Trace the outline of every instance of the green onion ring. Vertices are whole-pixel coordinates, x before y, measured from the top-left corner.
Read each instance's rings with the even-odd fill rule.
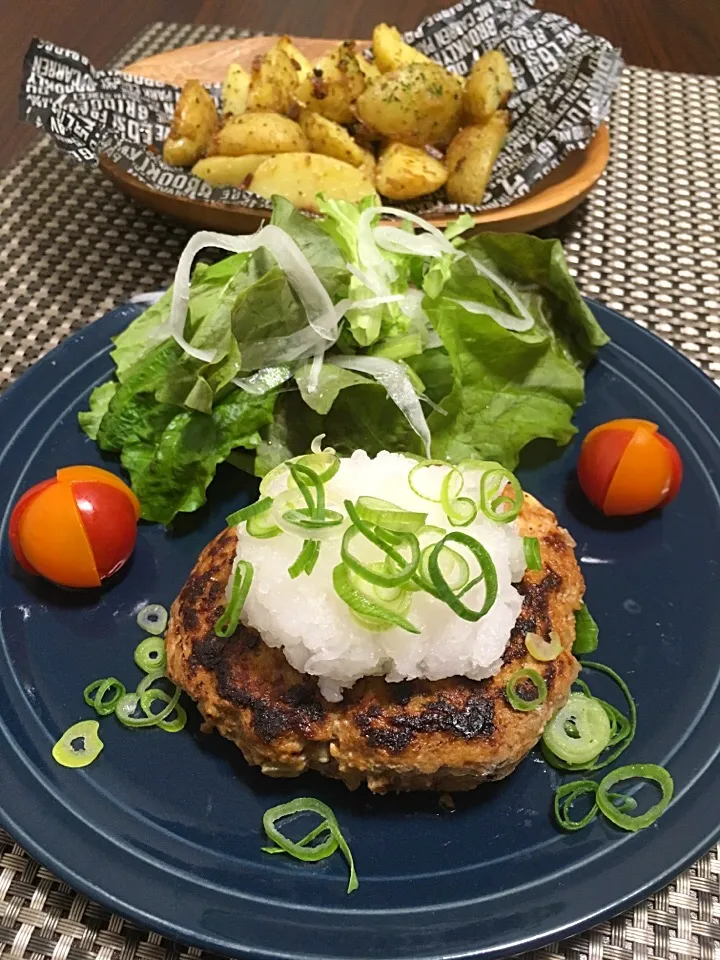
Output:
[[[314,470],[297,463],[290,463],[289,467],[292,477],[306,502],[308,510],[320,519],[325,515],[325,496],[324,485]],[[310,493],[307,480],[315,490],[315,501]]]
[[[359,536],[363,536],[364,532],[352,524],[345,532],[342,539],[341,548],[341,557],[344,563],[358,576],[378,586],[385,587],[400,586],[409,581],[417,569],[420,558],[419,544],[413,534],[400,535],[406,538],[406,543],[410,547],[411,555],[410,559],[406,560],[392,548],[382,542],[372,541],[389,555],[391,550],[402,560],[402,564],[397,566],[393,571],[384,566],[379,569],[374,563],[366,564],[355,557],[350,548],[352,541]]]
[[[424,525],[427,518],[427,513],[407,510],[385,500],[369,496],[360,496],[355,505],[358,516],[367,523],[395,532],[415,532]]]
[[[217,621],[214,632],[219,637],[225,639],[232,635],[237,628],[241,613],[252,583],[254,570],[250,562],[243,560],[238,560],[234,573],[230,598],[221,617]]]
[[[328,483],[336,474],[340,467],[340,459],[330,447],[324,451],[303,455],[292,461],[296,464],[311,470],[315,473],[322,484]]]
[[[264,497],[258,501],[239,510],[226,517],[226,523],[228,527],[236,526],[252,517],[259,516],[266,512],[271,508],[273,501],[271,497]]]
[[[125,686],[113,676],[102,680],[95,681],[86,687],[83,694],[86,704],[90,706],[101,716],[107,716],[114,712],[115,707],[118,702],[127,692]],[[112,690],[113,694],[109,700],[104,699],[105,695]]]
[[[619,767],[609,773],[601,780],[597,790],[597,804],[607,819],[622,829],[633,832],[651,826],[664,811],[672,799],[674,788],[673,780],[669,772],[659,765],[646,763],[637,763]],[[613,804],[609,790],[619,782],[637,778],[650,780],[656,783],[662,794],[660,801],[639,816],[630,816]]]
[[[473,622],[480,620],[494,604],[497,596],[497,572],[489,552],[476,540],[467,534],[453,531],[447,534],[435,545],[428,562],[428,570],[431,581],[439,597],[461,618]],[[446,580],[440,568],[440,558],[442,550],[450,542],[455,542],[465,546],[477,561],[480,567],[485,586],[485,599],[482,607],[478,612],[466,606],[452,590]]]
[[[166,665],[166,652],[165,641],[163,637],[148,637],[137,646],[133,654],[136,665],[147,674],[158,669],[164,670]]]
[[[303,838],[296,842],[296,846],[301,847],[307,846],[311,841],[320,835],[325,831],[330,829],[328,822],[324,820],[315,828],[311,831]],[[277,854],[287,852],[281,847],[261,847],[262,852],[270,854]]]
[[[361,591],[352,581],[350,568],[344,563],[340,563],[333,570],[333,586],[339,598],[356,614],[365,620],[372,621],[378,621],[402,628],[411,633],[420,634],[422,631],[400,614],[373,600]]]
[[[442,487],[437,496],[431,496],[424,493],[418,488],[413,478],[415,474],[424,469],[435,467],[443,467],[447,469],[450,474],[456,473],[460,480],[460,486],[453,497],[457,495],[462,488],[463,484],[462,476],[456,467],[446,461],[440,460],[431,460],[428,459],[419,461],[416,465],[412,467],[408,475],[408,483],[412,491],[420,498],[431,502],[440,503],[442,495]]]
[[[138,612],[136,620],[138,626],[146,632],[153,635],[160,635],[165,631],[168,621],[168,612],[161,604],[147,604]]]
[[[523,712],[527,712],[536,709],[544,703],[547,697],[547,686],[545,680],[538,672],[531,668],[522,668],[515,672],[508,681],[505,691],[508,700],[513,709]],[[537,692],[535,699],[528,701],[519,696],[516,689],[518,683],[524,679],[529,679],[536,688]]]
[[[503,468],[499,467],[483,473],[480,479],[480,511],[489,519],[499,523],[508,523],[516,519],[522,509],[523,499],[523,492],[518,480],[512,473]],[[498,491],[509,485],[513,492],[513,497],[509,496]],[[500,511],[501,506],[510,509]]]
[[[550,662],[556,659],[563,651],[562,642],[556,631],[551,630],[547,640],[537,633],[529,632],[525,635],[525,646],[532,657],[540,662]]]
[[[177,706],[182,690],[177,686],[172,696],[168,695],[165,691],[156,689],[145,689],[141,691],[139,686],[135,692],[127,694],[120,700],[115,709],[115,715],[124,726],[138,728],[156,726],[171,715]],[[150,710],[150,705],[157,699],[165,701],[165,707],[155,715]],[[139,707],[145,716],[139,717],[133,716]]]
[[[443,574],[446,582],[450,588],[455,593],[465,587],[470,578],[470,566],[461,554],[446,545],[440,552],[440,564],[445,557],[446,565]],[[436,544],[428,544],[421,552],[421,557],[417,575],[432,588],[433,587],[429,572],[429,560]],[[448,569],[447,562],[451,562],[452,566]]]
[[[598,784],[591,780],[577,780],[560,786],[556,791],[554,797],[554,812],[556,820],[559,826],[568,831],[577,831],[589,825],[596,817],[599,811],[599,806],[597,800]],[[593,803],[587,814],[579,820],[573,820],[570,815],[570,808],[579,797],[589,793],[593,794]],[[637,806],[634,798],[615,793],[608,794],[608,798],[615,809],[624,812],[632,811]]]
[[[571,693],[566,703],[552,718],[547,724],[543,733],[543,742],[554,755],[567,763],[578,764],[592,763],[608,746],[612,737],[611,725],[607,712],[598,701],[581,693]],[[569,735],[566,725],[571,721],[577,733],[576,737]]]
[[[54,745],[52,751],[53,759],[62,766],[70,768],[79,768],[87,766],[98,757],[104,746],[98,735],[99,722],[91,720],[85,720],[75,724],[66,730]],[[74,747],[73,743],[78,740],[82,740],[82,746],[78,748]]]
[[[345,840],[333,811],[318,799],[304,797],[270,808],[263,816],[263,826],[269,839],[285,852],[296,858],[306,862],[317,862],[330,856],[339,848],[342,852],[348,864],[350,871],[347,893],[353,892],[359,885],[351,851]],[[278,820],[291,815],[305,812],[315,813],[323,818],[322,828],[326,826],[330,834],[328,839],[314,846],[309,846],[309,841],[324,830],[313,831],[299,843],[294,842],[285,837],[275,825]]]
[[[304,573],[310,576],[319,556],[320,545],[319,541],[309,539],[304,541],[302,548],[296,559],[288,569],[288,573],[292,580]]]
[[[246,523],[246,532],[249,536],[260,539],[267,539],[275,537],[281,534],[282,530],[275,522],[272,511],[269,511],[262,514],[253,516],[248,519]]]
[[[313,512],[306,509],[292,509],[283,513],[282,517],[287,524],[296,526],[303,530],[314,530],[337,526],[343,523],[344,518],[342,514],[336,511],[330,510],[325,510],[323,518],[316,517]]]
[[[461,472],[454,466],[445,476],[441,485],[440,503],[450,522],[454,526],[467,526],[476,518],[478,510],[473,500],[467,497],[460,497],[459,495],[464,485],[464,479]],[[453,493],[450,489],[451,483],[455,476],[459,477],[459,488]]]
[[[590,613],[585,603],[583,603],[580,609],[575,612],[575,640],[573,646],[572,651],[575,656],[592,653],[597,649],[598,645],[599,630],[598,625]]]
[[[539,542],[536,537],[523,537],[523,544],[527,570],[538,571],[543,570],[543,566],[540,549]]]
[[[152,717],[155,724],[166,732],[178,732],[184,728],[187,719],[185,711],[178,703],[181,691],[177,686],[172,696],[163,690],[154,688],[146,691],[140,696],[140,707],[147,717]],[[152,703],[156,700],[160,700],[167,705],[155,715],[151,710]],[[176,720],[169,720],[173,712],[177,713]]]

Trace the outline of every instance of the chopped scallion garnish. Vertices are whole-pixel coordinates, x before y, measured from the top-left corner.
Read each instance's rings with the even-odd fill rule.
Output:
[[[114,712],[115,707],[119,701],[126,693],[126,687],[114,677],[104,679],[95,681],[86,687],[83,694],[85,702],[95,710],[98,715],[107,716]],[[111,693],[110,697],[106,699],[107,693]]]
[[[575,626],[576,630],[575,639],[573,646],[573,654],[577,656],[594,652],[597,648],[598,644],[599,629],[597,623],[591,615],[586,605],[583,603],[581,607],[575,614]]]
[[[484,546],[468,534],[453,531],[445,535],[434,547],[428,559],[428,574],[438,597],[450,607],[457,616],[469,621],[478,621],[488,612],[497,598],[498,586],[497,573],[493,560]],[[463,603],[458,594],[452,589],[445,576],[441,567],[442,551],[450,543],[458,543],[470,552],[479,565],[481,576],[471,583],[477,583],[481,579],[485,587],[485,595],[483,604],[480,610],[473,610]]]
[[[545,680],[538,672],[531,668],[523,668],[513,673],[506,686],[506,696],[513,709],[523,712],[527,712],[536,709],[544,703],[547,697],[547,686]],[[530,681],[536,689],[536,695],[531,701],[520,696],[517,690],[518,684],[526,680]]]
[[[153,635],[161,635],[165,631],[168,621],[168,612],[161,604],[147,604],[138,612],[137,619],[137,623],[140,628]]]
[[[271,507],[273,502],[271,497],[264,497],[256,502],[245,507],[233,513],[226,518],[227,527],[232,527],[248,520],[253,517],[259,516],[268,511]]]
[[[52,756],[57,763],[67,768],[79,768],[87,766],[98,757],[104,746],[98,735],[99,725],[97,721],[86,720],[77,723],[67,729],[53,747]]]
[[[223,639],[232,635],[237,628],[244,604],[250,589],[253,577],[253,565],[246,560],[239,560],[234,571],[230,598],[222,615],[215,625],[215,634]]]
[[[536,537],[526,537],[523,537],[523,543],[526,566],[528,570],[539,571],[543,569],[542,561],[539,542]]]

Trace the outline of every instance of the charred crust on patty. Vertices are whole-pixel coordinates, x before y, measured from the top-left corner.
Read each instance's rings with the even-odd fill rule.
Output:
[[[449,734],[467,740],[491,736],[494,732],[494,698],[480,694],[469,696],[461,707],[442,697],[425,705],[419,712],[387,713],[376,704],[356,716],[355,721],[369,745],[396,753],[405,750],[418,734],[437,733]]]

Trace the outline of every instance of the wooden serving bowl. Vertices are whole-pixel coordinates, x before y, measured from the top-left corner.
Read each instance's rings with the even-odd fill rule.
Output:
[[[526,196],[507,207],[474,214],[474,218],[480,229],[510,232],[529,232],[560,219],[582,202],[604,171],[609,158],[609,136],[606,124],[602,124],[587,149],[573,152]],[[125,72],[181,86],[187,79],[194,78],[205,83],[222,82],[229,63],[238,62],[250,70],[254,57],[265,52],[277,39],[274,35],[197,44],[142,59],[125,68]],[[188,199],[165,194],[143,184],[102,155],[99,166],[118,188],[142,206],[185,222],[194,227],[232,233],[253,233],[262,219],[267,219],[269,213],[240,205]],[[293,38],[294,42],[312,61],[323,54],[337,41],[317,38]],[[454,217],[441,214],[428,214],[427,219],[440,227]],[[369,46],[365,40],[360,47]]]

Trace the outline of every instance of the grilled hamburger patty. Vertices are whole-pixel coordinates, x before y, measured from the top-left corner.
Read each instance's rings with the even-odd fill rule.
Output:
[[[311,768],[344,781],[352,790],[365,781],[372,792],[428,789],[450,791],[471,789],[484,780],[497,780],[509,775],[537,742],[547,721],[566,700],[580,667],[571,652],[575,634],[574,612],[580,607],[585,585],[573,552],[574,542],[549,511],[527,493],[519,519],[521,535],[538,537],[544,569],[526,572],[518,588],[524,603],[503,658],[503,665],[497,676],[476,682],[459,676],[437,681],[417,680],[391,684],[376,676],[358,681],[339,703],[330,703],[320,695],[316,679],[290,667],[281,649],[267,646],[256,631],[241,624],[231,638],[220,639],[213,629],[225,606],[225,592],[237,546],[236,532],[227,528],[206,547],[172,607],[167,637],[168,675],[195,700],[206,722],[204,730],[216,729],[239,747],[248,763],[259,765],[268,776],[293,777]],[[511,708],[504,694],[508,680],[518,669],[528,666],[543,675],[549,692],[543,706],[525,713]],[[559,634],[564,651],[551,663],[538,663],[527,653],[524,638],[529,631],[546,637],[553,628]],[[519,683],[519,696],[534,700],[534,685]]]

